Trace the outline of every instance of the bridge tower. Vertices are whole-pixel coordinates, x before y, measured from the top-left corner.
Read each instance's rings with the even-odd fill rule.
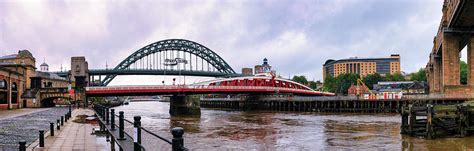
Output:
[[[75,97],[73,97],[77,100],[86,100],[84,93],[85,95],[85,89],[84,88],[88,86],[89,76],[88,62],[86,60],[84,56],[79,56],[81,57],[71,57],[71,69],[69,75],[69,79],[75,83],[71,86],[73,86],[75,90]],[[87,103],[87,101],[84,102]]]

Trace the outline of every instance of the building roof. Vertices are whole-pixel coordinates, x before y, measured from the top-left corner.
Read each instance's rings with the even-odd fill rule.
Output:
[[[0,59],[13,59],[17,58],[18,55],[16,54],[12,54],[10,55],[0,56]]]
[[[39,66],[50,66],[44,62],[45,63],[43,63]]]
[[[50,72],[46,72],[36,71],[35,76],[33,77],[38,77],[50,79],[61,80],[66,80],[65,78],[61,77],[58,75],[54,73]]]

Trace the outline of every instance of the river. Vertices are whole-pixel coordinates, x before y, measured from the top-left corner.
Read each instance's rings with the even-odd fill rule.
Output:
[[[172,138],[169,130],[173,127],[183,127],[185,131],[184,139],[186,147],[192,150],[470,150],[474,149],[474,137],[460,138],[449,138],[430,140],[399,135],[401,117],[397,114],[369,114],[321,113],[276,112],[219,110],[202,108],[201,117],[169,117],[169,103],[163,102],[133,102],[128,105],[116,107],[116,112],[124,110],[126,119],[131,120],[138,115],[142,117],[142,126],[165,138]],[[169,150],[171,146],[143,132],[143,142],[147,150]],[[132,131],[129,126],[127,131]]]

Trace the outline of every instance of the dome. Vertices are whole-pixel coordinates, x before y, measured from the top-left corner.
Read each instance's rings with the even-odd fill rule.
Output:
[[[43,63],[39,66],[50,66],[48,64],[44,63]]]

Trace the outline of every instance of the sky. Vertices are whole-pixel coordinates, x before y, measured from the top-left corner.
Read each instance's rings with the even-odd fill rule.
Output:
[[[305,75],[309,80],[322,80],[322,66],[327,59],[342,59],[352,57],[388,57],[392,54],[401,54],[401,70],[408,73],[413,72],[426,65],[442,15],[442,0],[276,0],[188,0],[181,1],[169,0],[140,1],[132,0],[103,1],[99,0],[40,1],[24,1],[2,0],[0,4],[0,55],[8,55],[24,49],[30,50],[37,60],[37,67],[45,60],[50,66],[50,70],[59,71],[61,66],[69,69],[71,56],[85,56],[89,64],[89,68],[105,68],[106,64],[111,68],[143,46],[165,39],[175,38],[192,40],[209,48],[221,56],[236,71],[240,72],[242,67],[251,67],[262,62],[263,58],[268,58],[270,65],[281,76]],[[117,84],[131,83],[143,84],[128,76],[123,76],[111,82]],[[144,79],[157,80],[157,76],[143,76]]]

